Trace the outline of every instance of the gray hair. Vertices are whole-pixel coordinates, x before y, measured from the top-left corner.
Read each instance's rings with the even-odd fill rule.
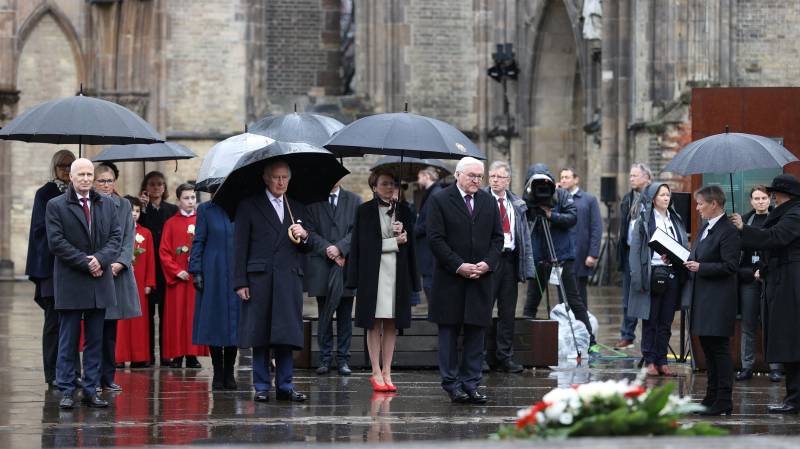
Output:
[[[267,173],[271,176],[273,169],[281,166],[285,166],[287,168],[289,175],[290,180],[292,175],[291,166],[285,160],[279,159],[265,165],[262,174]]]
[[[509,176],[511,175],[511,171],[510,166],[506,161],[497,160],[499,161],[496,161],[492,162],[489,168],[489,172],[491,172],[501,168],[504,169]]]
[[[467,166],[474,165],[480,165],[482,172],[484,168],[484,163],[477,159],[469,156],[461,159],[458,161],[455,171],[458,172],[462,172]]]
[[[631,169],[635,168],[641,171],[648,179],[652,180],[652,173],[648,166],[643,163],[639,162],[635,162],[631,165]]]
[[[439,180],[439,174],[437,170],[433,167],[431,166],[427,166],[427,167],[421,170],[420,169],[420,173],[425,173],[431,180],[435,182]]]

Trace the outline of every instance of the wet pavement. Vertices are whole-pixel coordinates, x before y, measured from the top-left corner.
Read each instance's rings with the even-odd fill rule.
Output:
[[[58,409],[59,392],[47,390],[41,370],[41,337],[42,313],[32,300],[33,286],[27,282],[0,283],[0,393],[5,402],[0,409],[0,447],[68,447],[208,444],[215,445],[299,442],[306,443],[419,442],[434,440],[484,440],[502,424],[512,422],[517,410],[535,402],[554,386],[636,376],[637,349],[621,354],[604,350],[604,357],[575,366],[566,362],[556,369],[527,370],[522,374],[488,373],[483,382],[490,401],[484,406],[452,405],[439,386],[438,372],[431,370],[395,371],[392,378],[399,389],[398,395],[374,394],[370,389],[368,370],[355,369],[351,377],[318,376],[308,369],[294,372],[297,389],[310,395],[307,403],[296,405],[276,402],[273,394],[269,403],[254,403],[249,385],[250,369],[243,365],[238,371],[239,391],[210,392],[210,360],[201,358],[204,369],[128,369],[118,371],[117,380],[124,392],[104,395],[111,403],[110,408],[97,410],[79,406],[70,412]],[[780,402],[784,393],[783,384],[772,383],[763,375],[734,386],[734,416],[708,419],[738,435],[800,435],[800,417],[765,414],[767,404]],[[619,290],[611,288],[593,288],[590,293],[590,306],[600,322],[599,341],[610,346],[616,341],[619,319]],[[680,376],[674,379],[681,394],[699,398],[704,393],[705,375],[691,373],[686,365],[673,365]],[[765,439],[722,438],[703,443],[707,447],[737,447],[751,447],[755,441],[775,447],[788,447],[789,439],[775,438]],[[620,447],[620,440],[596,440],[609,442],[591,447]],[[672,346],[677,348],[677,316]],[[637,447],[635,439],[621,445]],[[570,447],[590,446],[586,440]],[[306,310],[312,313],[314,309],[309,301]]]

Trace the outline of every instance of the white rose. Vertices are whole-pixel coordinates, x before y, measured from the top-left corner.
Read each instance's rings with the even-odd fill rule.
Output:
[[[138,233],[137,232],[135,236],[135,240],[137,243],[141,243],[144,242],[145,239],[144,236]]]
[[[574,419],[573,415],[570,413],[562,413],[559,418],[559,422],[563,425],[567,426],[572,424]]]
[[[194,224],[190,224],[187,229],[187,232],[190,234],[194,234],[195,232],[195,226]]]

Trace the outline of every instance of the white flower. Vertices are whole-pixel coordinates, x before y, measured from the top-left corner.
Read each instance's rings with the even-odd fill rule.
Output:
[[[518,410],[517,415],[517,419],[522,418],[527,415],[530,414],[533,409],[533,407],[530,407],[526,408]]]
[[[136,232],[135,239],[136,242],[141,244],[145,240],[144,236]]]
[[[551,406],[544,410],[544,415],[548,421],[560,421],[560,418],[567,408],[568,404],[566,401],[560,401],[552,404]]]
[[[194,234],[195,232],[195,226],[194,224],[190,224],[189,226],[188,224],[187,232],[190,234]]]
[[[574,419],[573,415],[570,413],[563,413],[559,418],[559,423],[563,425],[568,426],[572,424]]]

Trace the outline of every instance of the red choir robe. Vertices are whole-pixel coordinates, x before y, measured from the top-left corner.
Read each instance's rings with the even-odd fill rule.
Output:
[[[150,362],[149,343],[149,301],[145,292],[146,287],[155,288],[156,281],[155,272],[155,259],[154,244],[151,232],[146,228],[137,223],[135,228],[134,251],[135,256],[133,264],[134,275],[136,280],[142,313],[140,317],[118,321],[117,328],[116,359],[117,363],[130,362]]]
[[[194,356],[209,356],[208,346],[198,346],[192,344],[192,328],[194,316],[195,300],[195,292],[191,276],[186,280],[182,280],[176,276],[181,271],[188,271],[188,263],[194,236],[194,228],[196,221],[196,214],[186,217],[180,211],[165,222],[163,229],[159,252],[162,268],[166,282],[163,334],[164,340],[162,344],[164,358],[172,358],[189,355]]]

